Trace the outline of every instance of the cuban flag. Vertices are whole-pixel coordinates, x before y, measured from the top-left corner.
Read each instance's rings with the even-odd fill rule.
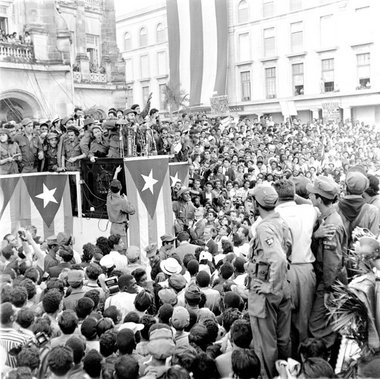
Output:
[[[24,227],[32,225],[37,228],[37,234],[45,239],[50,236],[62,232],[72,235],[73,231],[73,221],[69,182],[69,173],[63,173],[59,174],[53,173],[34,173],[30,174],[20,174],[0,176],[0,238],[9,233],[16,234],[20,227]]]
[[[227,61],[228,52],[227,48],[228,34],[227,0],[167,0],[167,16],[169,51],[169,60],[170,76],[169,85],[173,88],[180,88],[190,95],[190,106],[209,105],[212,95],[226,95]]]
[[[130,215],[129,219],[128,240],[130,245],[138,246],[142,250],[151,243],[157,243],[162,235],[169,233],[173,234],[173,215],[169,176],[169,158],[165,156],[153,156],[144,158],[124,158],[124,168],[128,200],[136,207],[136,214]]]
[[[189,164],[186,162],[171,162],[173,163],[169,163],[170,177],[170,187],[173,188],[177,182],[181,182],[182,186],[186,186],[187,187],[189,183]]]

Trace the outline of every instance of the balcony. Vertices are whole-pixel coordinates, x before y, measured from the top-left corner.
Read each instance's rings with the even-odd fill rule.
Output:
[[[11,43],[5,42],[0,42],[0,61],[6,62],[23,63],[33,63],[35,59],[34,56],[34,50],[32,45],[20,44]]]
[[[91,11],[101,11],[102,9],[102,0],[86,0],[84,1],[85,5],[85,9]]]
[[[107,78],[105,74],[97,73],[91,73],[89,74],[89,78],[87,79],[82,78],[82,76],[81,72],[74,71],[73,74],[73,76],[74,82],[79,83],[107,83]]]

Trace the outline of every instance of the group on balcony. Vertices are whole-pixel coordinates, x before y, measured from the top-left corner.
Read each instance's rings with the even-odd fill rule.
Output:
[[[29,32],[25,31],[24,35],[18,35],[17,32],[12,32],[14,33],[7,34],[5,30],[1,29],[0,30],[0,42],[10,43],[11,44],[15,44],[32,45],[32,40]]]

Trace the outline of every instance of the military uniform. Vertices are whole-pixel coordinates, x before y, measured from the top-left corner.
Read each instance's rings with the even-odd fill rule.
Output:
[[[19,147],[17,143],[7,143],[9,142],[1,143],[0,141],[0,162],[14,156],[15,155],[20,154],[20,151]],[[9,174],[14,174],[19,172],[17,163],[14,159],[12,162],[8,162],[0,163],[0,175]]]
[[[287,256],[292,244],[292,239],[289,227],[276,211],[273,214],[263,219],[257,226],[257,233],[254,239],[247,269],[250,280],[249,287],[248,308],[251,320],[255,349],[261,357],[267,374],[272,378],[275,373],[275,363],[277,359],[287,359],[290,354],[291,299],[289,287],[286,278],[288,262]],[[265,294],[259,294],[253,288],[255,280],[261,280],[266,288]]]
[[[44,171],[54,172],[57,171],[58,165],[58,146],[54,147],[53,147],[49,145],[44,149],[44,156],[45,162],[44,167]]]
[[[71,158],[76,157],[82,155],[82,151],[80,145],[80,141],[78,137],[75,137],[74,141],[72,142],[67,138],[63,141],[62,152],[62,157],[64,160],[64,167],[69,171],[79,171],[80,169],[80,160],[78,160],[74,162],[67,161]]]
[[[38,137],[33,135],[30,139],[25,133],[14,136],[14,141],[18,143],[21,153],[22,159],[21,161],[22,173],[29,173],[37,171],[37,166],[38,152],[42,151],[42,147]]]
[[[109,190],[107,197],[107,201],[106,203],[108,218],[111,223],[111,227],[110,234],[119,234],[123,239],[124,243],[127,243],[127,235],[128,219],[128,215],[133,215],[135,212],[135,208],[128,200],[126,196],[119,193],[114,193]],[[121,190],[121,183],[120,188]]]
[[[93,140],[90,145],[89,155],[88,153],[89,158],[94,157],[106,157],[108,153],[109,149],[109,144],[107,140],[102,137],[101,141],[99,143],[97,140]]]

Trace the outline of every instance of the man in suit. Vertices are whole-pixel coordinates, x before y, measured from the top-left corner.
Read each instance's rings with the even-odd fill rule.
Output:
[[[59,277],[60,273],[66,268],[70,269],[72,265],[71,262],[73,259],[73,249],[69,246],[61,246],[58,252],[58,254],[63,260],[63,262],[49,268],[48,271],[51,278],[55,278]]]
[[[199,245],[192,244],[188,241],[190,241],[190,236],[188,232],[183,231],[183,232],[178,233],[177,238],[177,240],[179,244],[179,246],[173,250],[172,255],[177,254],[179,258],[183,261],[185,255],[190,253],[194,255],[195,257],[195,252],[198,247],[199,249]]]
[[[204,231],[204,241],[205,245],[208,249],[209,253],[210,253],[214,256],[218,254],[218,246],[217,244],[212,238],[213,233],[215,228],[211,227],[206,227]]]
[[[227,181],[232,181],[232,183],[235,179],[235,173],[231,166],[230,165],[230,161],[228,158],[224,158],[223,162],[223,166],[222,171],[223,175],[225,176]]]
[[[203,218],[204,216],[204,209],[201,207],[195,209],[194,216],[194,222],[189,224],[189,232],[192,242],[197,245],[203,245],[203,240],[204,230],[206,226],[207,221]]]

